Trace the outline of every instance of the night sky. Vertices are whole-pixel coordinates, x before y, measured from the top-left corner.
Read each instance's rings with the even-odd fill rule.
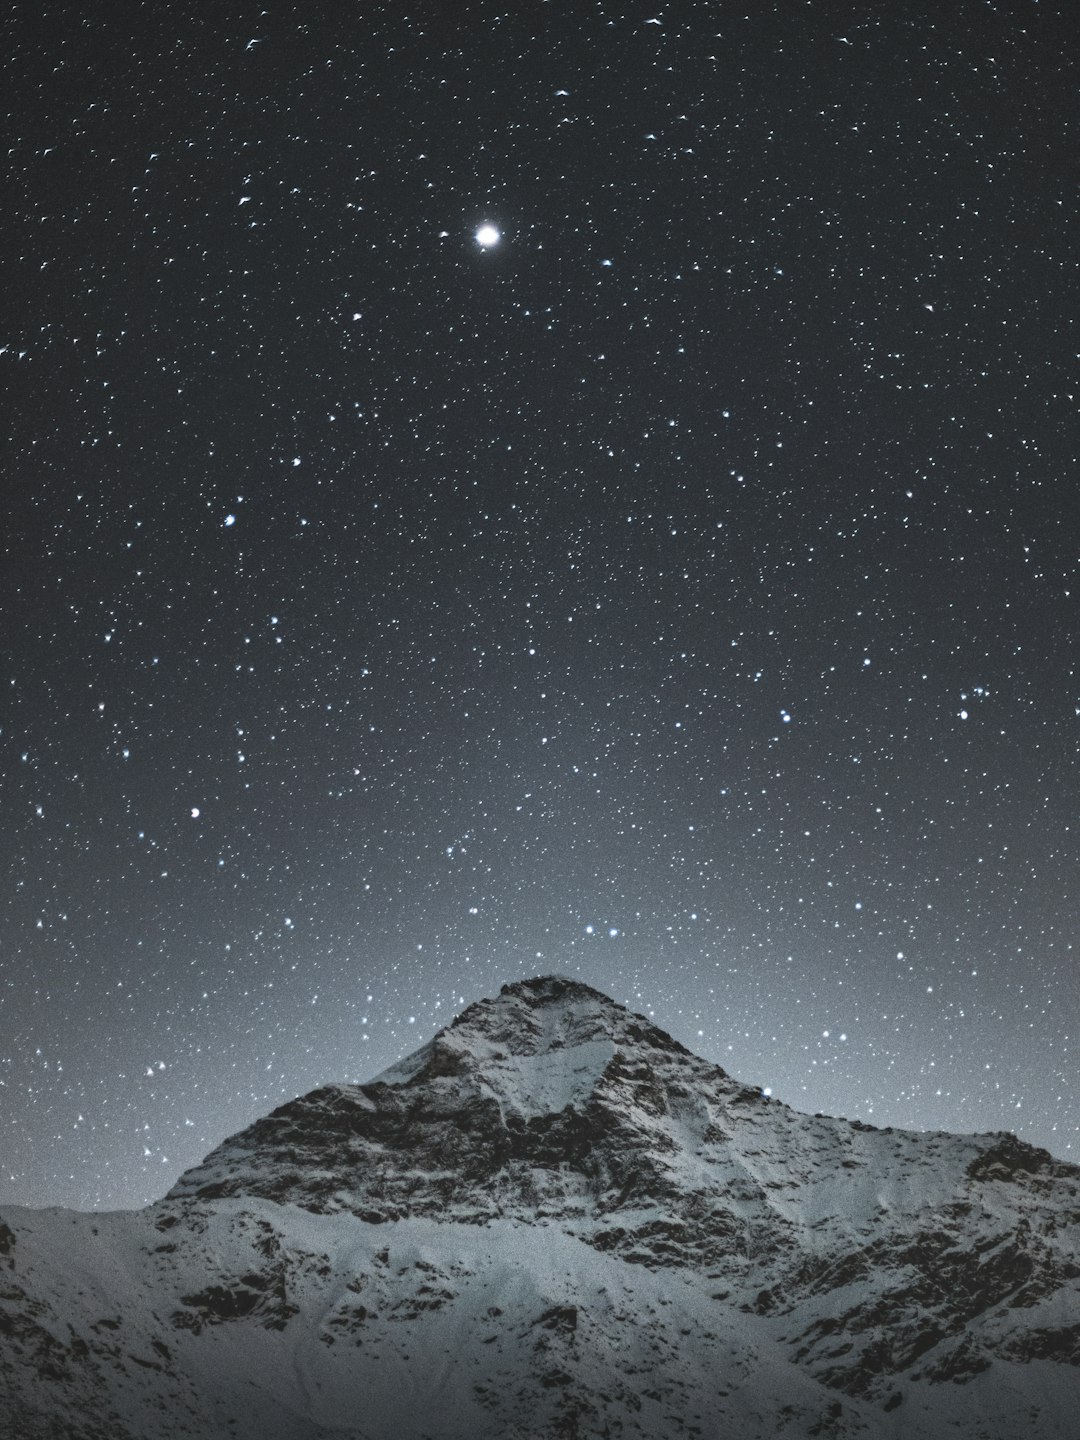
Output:
[[[2,38],[6,167],[0,336],[4,426],[0,699],[0,1201],[93,1208],[142,1205],[221,1139],[284,1100],[330,1080],[366,1080],[479,997],[528,974],[571,973],[652,1017],[692,1049],[796,1106],[902,1126],[1016,1132],[1068,1159],[1080,1154],[1080,834],[1077,418],[1076,13],[1066,4],[529,4],[194,5],[11,7]]]

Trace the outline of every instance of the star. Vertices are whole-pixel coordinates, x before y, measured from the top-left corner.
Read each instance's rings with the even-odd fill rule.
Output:
[[[499,242],[501,235],[498,229],[492,223],[485,223],[475,232],[475,238],[478,244],[485,249],[493,247]]]

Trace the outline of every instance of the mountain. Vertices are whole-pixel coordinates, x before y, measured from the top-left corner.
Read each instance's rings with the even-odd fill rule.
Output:
[[[642,1017],[573,979],[544,977],[514,984],[469,1008],[421,1049],[363,1086],[330,1085],[283,1106],[224,1143],[147,1210],[104,1214],[9,1208],[0,1214],[0,1435],[27,1440],[533,1440],[540,1437],[739,1437],[896,1437],[905,1440],[1064,1440],[1075,1435],[1080,1379],[1080,1171],[1006,1133],[972,1136],[911,1133],[796,1112],[694,1055]]]

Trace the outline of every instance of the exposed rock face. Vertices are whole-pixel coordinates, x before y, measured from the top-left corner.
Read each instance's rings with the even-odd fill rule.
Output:
[[[1080,1171],[1010,1136],[918,1135],[800,1114],[745,1087],[590,987],[554,976],[515,984],[470,1008],[422,1049],[364,1086],[329,1086],[286,1105],[223,1144],[147,1212],[106,1216],[10,1210],[0,1230],[0,1420],[18,1417],[20,1436],[384,1437],[774,1435],[1072,1437],[1080,1374]]]

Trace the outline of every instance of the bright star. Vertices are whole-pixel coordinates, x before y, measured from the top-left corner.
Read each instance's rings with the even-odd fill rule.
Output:
[[[497,244],[501,237],[498,228],[487,222],[476,231],[475,238],[478,244],[485,248],[489,248]]]

